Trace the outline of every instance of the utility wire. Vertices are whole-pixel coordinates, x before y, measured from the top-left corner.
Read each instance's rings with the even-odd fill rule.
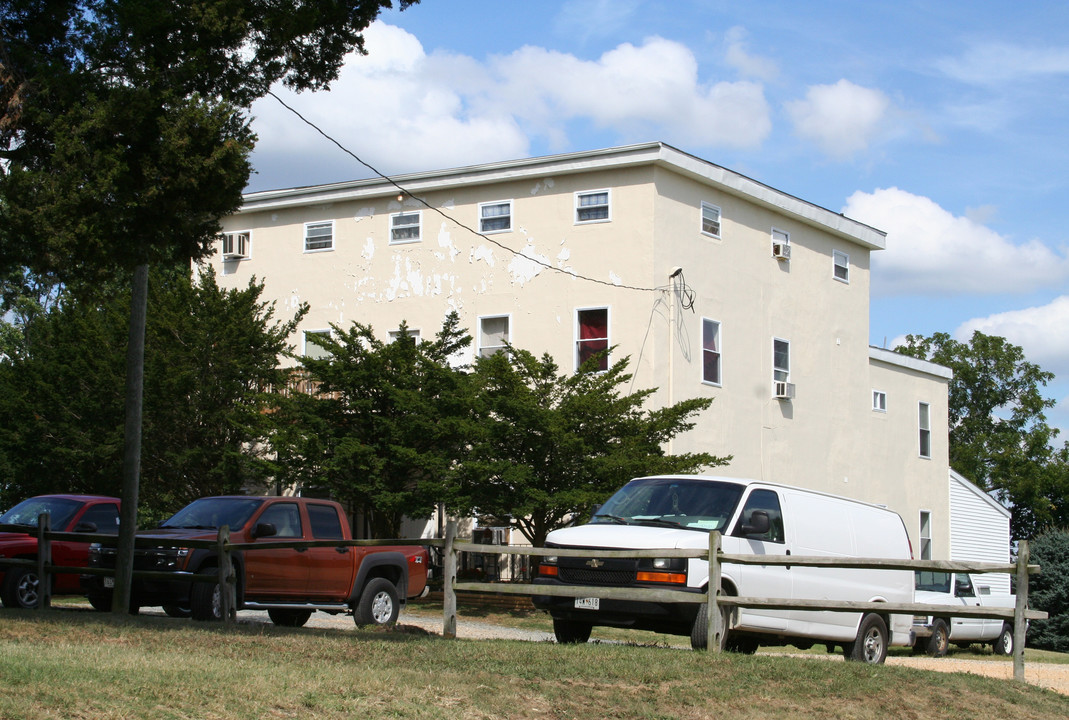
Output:
[[[401,194],[410,198],[454,224],[513,255],[524,258],[549,270],[558,272],[580,280],[617,288],[649,292],[657,292],[660,288],[648,288],[615,283],[586,276],[557,267],[539,259],[525,255],[457,220],[438,208],[433,206],[422,198],[413,194],[390,177],[383,173],[361,158],[285,102],[269,89],[267,93],[298,118],[326,139],[377,176],[397,189]]]

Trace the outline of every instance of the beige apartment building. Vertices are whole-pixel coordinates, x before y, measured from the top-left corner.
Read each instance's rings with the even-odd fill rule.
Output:
[[[652,402],[658,407],[696,396],[715,398],[694,429],[675,440],[673,450],[733,455],[732,463],[711,472],[808,487],[888,506],[904,517],[916,557],[951,558],[947,439],[948,369],[869,346],[870,255],[885,247],[885,233],[658,142],[631,146],[360,181],[248,194],[241,211],[227,219],[215,264],[222,286],[245,286],[252,276],[265,281],[265,298],[276,300],[280,312],[306,301],[311,308],[293,344],[304,352],[317,352],[308,336],[358,321],[372,326],[385,339],[404,322],[423,337],[434,336],[447,312],[455,310],[475,340],[470,357],[496,351],[505,340],[538,354],[549,351],[569,373],[590,353],[611,346],[615,357],[630,356],[635,389],[656,387]]]

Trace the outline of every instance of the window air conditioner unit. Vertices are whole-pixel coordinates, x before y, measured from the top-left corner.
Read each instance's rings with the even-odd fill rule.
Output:
[[[789,260],[791,256],[791,249],[789,245],[785,243],[773,243],[773,257],[783,260]]]
[[[227,233],[223,235],[223,259],[239,259],[248,257],[249,233]]]
[[[774,398],[779,399],[794,399],[796,395],[796,389],[794,384],[788,382],[776,381],[774,384]]]

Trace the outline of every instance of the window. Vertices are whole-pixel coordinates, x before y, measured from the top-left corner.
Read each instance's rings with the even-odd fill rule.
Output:
[[[407,329],[403,331],[403,335],[418,344],[421,336],[419,329]],[[394,342],[402,337],[402,330],[396,330],[388,332],[390,343]]]
[[[490,316],[480,318],[479,324],[478,355],[483,358],[505,350],[506,344],[510,340],[509,329],[510,320],[509,316]]]
[[[334,246],[333,239],[333,221],[305,223],[304,248],[305,252],[310,252],[332,250]]]
[[[780,505],[777,494],[770,490],[759,489],[753,491],[746,500],[742,513],[732,535],[753,540],[778,543],[784,543],[784,529]],[[765,533],[744,532],[749,526],[754,526],[753,514],[762,512],[767,515],[769,523],[768,529]]]
[[[849,283],[849,256],[845,253],[837,250],[833,252],[833,272],[834,278],[845,283]]]
[[[117,505],[104,503],[95,505],[88,508],[79,520],[79,524],[86,523],[91,523],[97,528],[96,532],[102,534],[117,535],[119,527],[119,510]]]
[[[702,378],[703,382],[717,385],[721,385],[721,357],[720,334],[720,322],[703,318],[702,329],[703,356],[702,361]]]
[[[919,453],[922,458],[931,458],[931,437],[930,414],[930,407],[928,403],[921,402],[919,405]]]
[[[404,213],[397,213],[390,215],[390,244],[417,242],[421,241],[421,211]]]
[[[222,256],[224,260],[232,260],[245,259],[250,256],[251,245],[250,238],[251,234],[249,230],[242,232],[233,232],[223,233],[221,237],[222,243]]]
[[[919,516],[920,560],[932,560],[931,528],[931,511],[921,510]]]
[[[258,518],[257,523],[268,523],[274,525],[276,529],[275,538],[299,538],[303,537],[299,507],[296,503],[275,503],[268,507]]]
[[[576,223],[581,223],[607,221],[610,219],[610,199],[608,190],[575,193],[576,213]]]
[[[872,390],[872,407],[873,411],[882,412],[887,412],[887,397],[885,392],[876,390]]]
[[[790,345],[789,341],[776,338],[773,341],[773,357],[774,381],[781,382],[785,382],[789,381],[790,373]]]
[[[330,335],[330,330],[322,330],[318,331],[305,331],[304,336],[304,347],[303,356],[314,359],[330,358],[330,351],[317,341],[319,339],[329,339]]]
[[[313,537],[317,539],[343,539],[342,527],[336,510],[333,506],[310,503],[307,507]]]
[[[607,350],[609,346],[609,337],[608,308],[578,309],[577,314],[576,369],[582,367],[584,363],[598,353]],[[592,369],[596,371],[604,371],[608,369],[608,355],[603,355],[595,364]]]
[[[721,217],[721,208],[702,201],[701,208],[701,233],[715,237],[720,237],[721,227],[720,221]]]
[[[789,260],[791,254],[789,233],[772,227],[772,256],[782,260]]]
[[[511,230],[512,201],[507,201],[492,203],[479,204],[479,232],[484,233],[504,232]]]

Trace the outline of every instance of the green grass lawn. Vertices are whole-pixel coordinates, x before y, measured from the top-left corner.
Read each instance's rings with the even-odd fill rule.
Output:
[[[0,718],[154,719],[313,718],[719,718],[734,720],[806,717],[857,718],[955,718],[963,716],[1062,720],[1069,715],[1069,697],[1014,682],[885,666],[821,662],[779,655],[714,655],[645,644],[589,644],[576,646],[497,640],[447,640],[432,634],[401,630],[288,629],[244,622],[232,628],[161,617],[138,617],[120,620],[74,607],[43,612],[0,610]],[[515,622],[545,622],[533,615]]]

